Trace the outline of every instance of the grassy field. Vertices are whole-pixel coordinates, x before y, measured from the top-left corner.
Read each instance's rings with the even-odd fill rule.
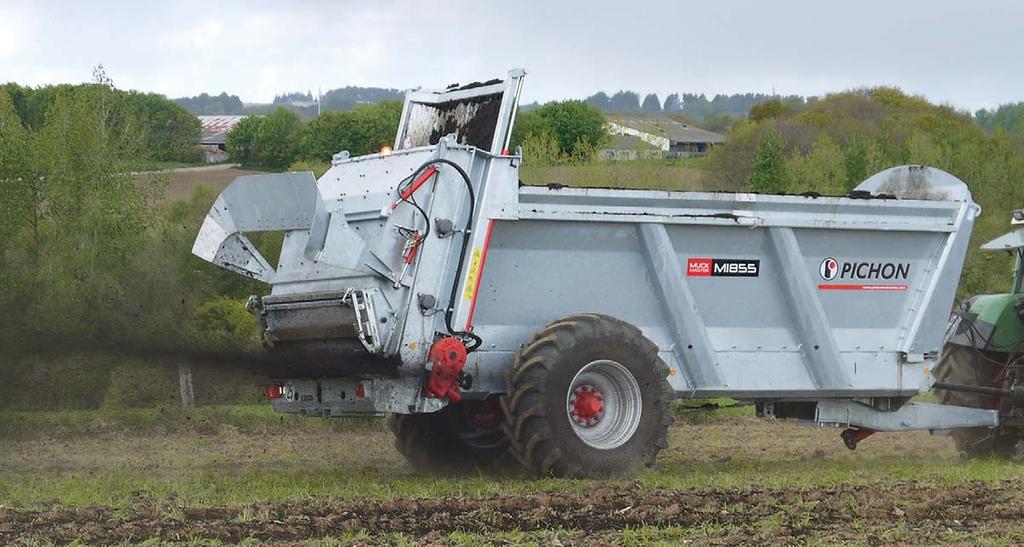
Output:
[[[851,453],[842,444],[835,429],[803,428],[789,422],[755,420],[750,406],[713,412],[683,412],[657,467],[632,480],[586,481],[529,478],[512,467],[500,472],[429,476],[413,474],[395,450],[381,420],[304,419],[274,415],[266,406],[241,406],[94,412],[0,413],[0,541],[117,543],[122,541],[321,542],[478,544],[483,542],[562,544],[787,542],[930,543],[945,541],[1002,543],[1024,541],[1024,474],[1018,464],[996,461],[961,461],[950,440],[921,433],[875,435]]]
[[[177,169],[203,167],[210,165],[203,162],[164,161],[158,160],[147,160],[138,162],[133,169],[138,172],[148,172],[167,171]]]
[[[520,177],[523,183],[530,185],[558,184],[575,187],[656,189],[682,191],[721,190],[736,190],[727,188],[713,188],[708,186],[703,167],[703,158],[689,159],[660,159],[612,162],[599,162],[588,165],[575,165],[536,167],[525,165],[521,168]]]

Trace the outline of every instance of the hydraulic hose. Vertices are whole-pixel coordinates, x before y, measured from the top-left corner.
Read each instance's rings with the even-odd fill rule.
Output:
[[[443,164],[450,166],[456,170],[463,180],[468,191],[469,197],[469,211],[462,234],[462,243],[456,269],[455,276],[453,280],[448,305],[445,311],[445,326],[449,334],[463,339],[467,338],[472,341],[472,345],[467,345],[467,352],[473,352],[481,346],[482,340],[479,336],[469,331],[460,331],[455,329],[452,322],[455,304],[458,292],[458,285],[462,275],[464,263],[469,243],[469,236],[472,229],[472,224],[475,217],[475,192],[468,174],[460,165],[450,160],[441,158],[427,161],[414,171],[406,180],[415,180],[418,175],[432,165]],[[429,231],[430,219],[424,214],[427,225]]]

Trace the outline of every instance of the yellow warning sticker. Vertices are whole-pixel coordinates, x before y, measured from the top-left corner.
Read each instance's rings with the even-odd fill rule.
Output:
[[[475,248],[472,253],[464,293],[464,297],[467,302],[472,301],[478,280],[479,273],[482,255],[482,250],[479,248]]]

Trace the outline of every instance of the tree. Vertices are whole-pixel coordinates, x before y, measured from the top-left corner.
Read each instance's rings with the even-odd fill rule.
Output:
[[[757,193],[781,193],[787,190],[787,179],[781,145],[779,141],[779,137],[772,132],[768,132],[762,138],[758,147],[749,181],[750,190]]]
[[[0,89],[0,294],[10,285],[7,250],[18,242],[18,236],[31,219],[31,178],[29,133],[22,125],[15,108],[14,102],[4,89]]]
[[[297,114],[283,108],[279,108],[270,114],[262,118],[257,137],[259,153],[257,157],[257,164],[263,167],[275,169],[284,169],[295,161],[299,153],[303,130],[303,125]]]
[[[215,97],[205,93],[192,97],[178,98],[173,101],[185,108],[196,115],[241,115],[245,113],[244,105],[238,96],[234,95],[229,96],[225,91]]]
[[[537,133],[531,133],[527,135],[522,143],[522,149],[524,162],[531,166],[544,166],[559,165],[566,162],[566,156],[561,150],[557,141],[548,130]]]
[[[578,100],[547,103],[531,113],[542,119],[552,135],[556,140],[562,152],[570,155],[574,153],[577,143],[582,142],[588,143],[592,148],[597,148],[604,144],[607,138],[604,115],[594,107]]]
[[[977,111],[975,115],[975,120],[990,133],[1001,130],[1011,133],[1024,133],[1024,102],[1000,105],[997,109],[990,111],[983,109]]]
[[[525,149],[525,141],[529,136],[546,134],[554,140],[553,133],[553,129],[548,118],[543,117],[536,112],[537,109],[529,111],[523,111],[521,108],[517,113],[510,141],[510,147],[513,151],[517,146],[521,146]],[[555,144],[557,148],[557,142]]]
[[[326,110],[336,110],[345,111],[353,109],[360,105],[381,103],[387,101],[402,101],[404,94],[396,89],[369,87],[347,86],[346,87],[329,90],[322,97],[322,107]]]
[[[738,119],[728,115],[715,115],[706,118],[699,123],[701,127],[709,131],[725,134]]]
[[[666,97],[663,109],[666,114],[681,113],[683,110],[683,105],[680,101],[679,93],[672,93]]]
[[[160,95],[148,93],[133,92],[124,93],[124,98],[132,109],[135,116],[139,121],[144,138],[146,155],[152,159],[168,161],[174,160],[185,161],[194,159],[195,155],[194,148],[200,139],[201,125],[198,119],[184,108]]]
[[[869,176],[868,169],[868,160],[869,144],[865,138],[851,138],[843,152],[844,157],[843,162],[844,171],[847,177],[846,186],[848,190],[854,187]]]
[[[195,157],[194,147],[200,136],[200,125],[198,120],[186,110],[163,96],[156,94],[117,90],[100,65],[94,69],[94,78],[97,83],[74,85],[65,84],[35,88],[22,87],[15,84],[7,84],[3,87],[11,95],[16,111],[24,126],[30,130],[38,130],[43,126],[49,109],[59,95],[71,96],[82,90],[93,88],[103,88],[109,91],[103,98],[104,112],[109,115],[108,126],[118,137],[114,141],[122,141],[122,137],[129,134],[140,140],[140,145],[133,150],[137,159],[192,161]]]
[[[272,169],[284,169],[293,163],[299,156],[304,135],[304,127],[298,115],[283,108],[279,108],[267,116],[250,116],[241,121],[227,134],[226,149],[232,161]]]
[[[334,154],[342,150],[347,150],[354,155],[361,155],[378,152],[383,146],[388,146],[393,143],[401,116],[402,104],[397,101],[387,101],[370,105],[361,105],[348,112],[325,112],[312,120],[306,127],[303,139],[302,156],[306,160],[328,162]]]
[[[641,108],[644,113],[650,115],[656,115],[661,113],[662,109],[660,101],[657,95],[653,93],[646,96],[642,104]]]
[[[749,114],[750,119],[756,121],[762,121],[775,118],[785,117],[793,113],[792,108],[777,98],[776,97],[751,107]]]
[[[620,91],[611,96],[609,100],[608,111],[618,113],[634,113],[639,111],[641,106],[638,93],[631,91]]]
[[[21,280],[16,286],[17,330],[32,333],[50,333],[45,339],[59,339],[69,344],[79,340],[120,340],[128,337],[127,332],[138,331],[141,317],[151,303],[147,294],[134,289],[140,279],[149,279],[144,270],[149,261],[145,251],[152,211],[146,194],[129,172],[140,142],[132,128],[139,125],[114,90],[105,85],[86,85],[58,93],[47,111],[44,125],[33,135],[31,175],[26,206],[32,218],[24,233],[26,253],[20,259]]]
[[[256,165],[259,148],[258,138],[263,120],[258,116],[249,116],[239,121],[226,135],[226,149],[231,161],[247,165]]]
[[[585,100],[586,103],[602,111],[608,111],[610,107],[610,99],[607,94],[602,91],[599,91]]]
[[[812,192],[827,195],[842,195],[847,193],[847,175],[845,171],[843,151],[829,135],[822,133],[815,141],[808,155],[801,155],[797,150],[785,163],[785,170],[789,186],[787,191],[795,193]]]

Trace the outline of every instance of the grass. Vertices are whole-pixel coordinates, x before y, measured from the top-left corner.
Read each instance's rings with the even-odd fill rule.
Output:
[[[138,161],[132,170],[139,172],[149,172],[166,171],[174,169],[193,167],[198,167],[211,165],[204,162],[161,161],[155,160]]]
[[[721,189],[725,188],[709,188],[706,181],[703,158],[680,158],[676,159],[658,159],[612,162],[601,162],[585,165],[552,166],[538,167],[525,164],[520,171],[520,177],[524,184],[533,185],[560,184],[573,187],[656,189],[679,191],[697,191]]]
[[[210,435],[223,431],[233,431],[246,434],[270,434],[287,433],[297,429],[312,433],[340,432],[353,428],[380,427],[379,421],[362,419],[310,420],[298,416],[277,414],[268,404],[201,406],[194,409],[186,409],[176,405],[142,408],[91,410],[19,411],[0,411],[0,438],[25,440],[53,438],[72,439],[99,435],[136,436],[142,437],[175,434]]]
[[[223,525],[267,530],[289,519],[277,503],[308,507],[348,500],[372,513],[376,503],[395,500],[393,507],[417,507],[427,499],[513,499],[534,496],[536,511],[524,506],[519,516],[534,518],[532,525],[517,525],[510,515],[482,506],[462,516],[476,528],[435,532],[410,522],[400,532],[339,528],[350,517],[339,513],[331,532],[314,540],[318,544],[575,544],[664,545],[749,542],[768,543],[799,541],[898,543],[920,542],[921,525],[940,530],[942,540],[995,544],[1019,542],[1024,536],[1014,516],[1024,500],[1017,487],[1024,475],[1017,464],[992,460],[961,461],[950,440],[921,432],[874,435],[852,453],[843,447],[836,429],[797,426],[791,422],[756,420],[751,406],[732,406],[713,412],[689,403],[677,405],[678,420],[670,431],[670,447],[662,452],[658,467],[631,479],[604,481],[531,478],[515,470],[454,475],[419,475],[410,470],[394,448],[382,420],[308,419],[276,415],[266,406],[204,407],[191,411],[170,408],[111,411],[0,412],[0,462],[0,543],[5,511],[80,509],[85,520],[98,508],[111,508],[99,525],[116,528],[119,522],[139,523],[138,511],[150,511],[158,521],[206,530],[190,518],[197,508],[230,508]],[[675,492],[687,499],[713,499],[709,506],[684,506],[678,518],[660,518],[658,526],[639,520],[631,526],[588,529],[587,521],[566,520],[560,527],[536,527],[553,509],[544,507],[545,496],[576,496],[580,503],[561,510],[603,519],[582,501],[603,497],[614,501],[607,513],[630,510],[633,497],[654,496],[642,510],[671,510],[652,500]],[[905,522],[893,508],[906,507],[907,519],[922,502],[921,487],[938,488],[952,512]],[[967,503],[978,484],[990,485],[988,492]],[[996,506],[969,511],[973,504],[999,501]],[[402,518],[432,518],[413,509]],[[981,522],[968,522],[956,513],[965,511]],[[190,539],[205,543],[211,541],[200,533]],[[255,536],[250,542],[267,542],[267,536]],[[823,496],[819,489],[835,487]]]
[[[198,506],[298,499],[308,497],[392,499],[399,497],[474,496],[542,492],[582,491],[595,486],[594,481],[528,478],[514,470],[495,474],[479,473],[456,477],[414,475],[394,449],[381,420],[310,419],[277,415],[264,406],[203,407],[192,412],[169,408],[110,411],[0,412],[0,434],[7,440],[0,447],[0,503],[31,507],[47,504],[129,506],[140,498],[156,501],[172,499]],[[663,451],[659,468],[640,474],[635,483],[644,487],[678,489],[822,486],[887,483],[904,480],[923,481],[930,484],[954,484],[978,480],[990,482],[1023,476],[1018,465],[997,461],[960,461],[950,440],[921,433],[875,435],[853,453],[843,448],[836,429],[798,427],[790,423],[755,420],[752,407],[733,407],[714,415],[681,413],[682,418],[672,430],[670,448]],[[633,481],[613,481],[609,484],[628,485]]]

